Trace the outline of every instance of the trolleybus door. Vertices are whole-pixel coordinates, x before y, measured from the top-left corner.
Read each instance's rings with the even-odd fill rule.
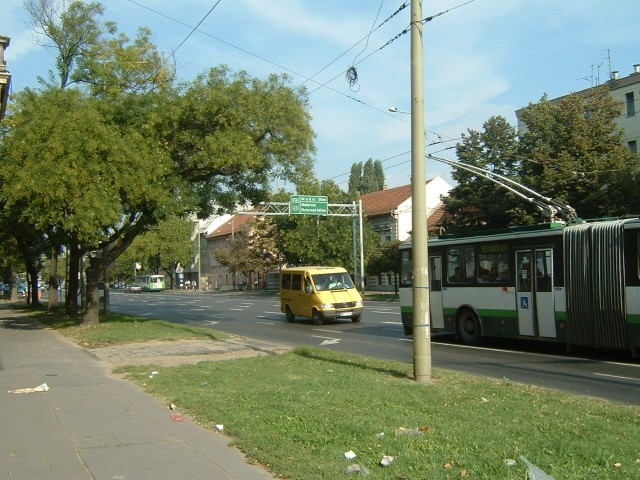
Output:
[[[518,318],[519,334],[524,336],[541,337],[556,337],[554,313],[553,280],[552,249],[536,249],[534,250],[521,250],[516,252],[516,303]]]
[[[430,303],[429,307],[430,313],[430,321],[432,328],[440,329],[444,329],[443,301],[442,294],[442,257],[430,257]]]

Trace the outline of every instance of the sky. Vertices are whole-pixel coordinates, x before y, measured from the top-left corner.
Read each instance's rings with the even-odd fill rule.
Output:
[[[134,38],[139,27],[148,27],[159,50],[174,57],[178,78],[188,81],[222,63],[234,71],[244,70],[250,75],[261,79],[273,73],[289,75],[292,87],[307,86],[313,127],[316,134],[315,174],[320,180],[332,179],[346,191],[352,164],[370,159],[382,161],[388,188],[411,183],[410,133],[411,85],[410,34],[402,34],[410,22],[410,0],[102,0],[105,10],[103,20],[114,20],[121,31]],[[554,98],[607,82],[614,70],[622,77],[632,74],[634,65],[640,63],[637,22],[640,17],[640,2],[633,0],[423,0],[423,18],[434,17],[423,25],[424,108],[427,153],[455,160],[455,145],[469,129],[481,131],[484,122],[498,114],[517,127],[515,111],[546,96]],[[37,76],[46,77],[54,65],[53,53],[38,44],[21,0],[0,0],[0,35],[12,37],[5,53],[6,67],[12,75],[12,92],[38,86]],[[426,178],[440,176],[453,185],[449,167],[429,159],[426,164]],[[354,66],[358,78],[348,82],[345,73]],[[273,187],[291,190],[291,185],[281,184]]]

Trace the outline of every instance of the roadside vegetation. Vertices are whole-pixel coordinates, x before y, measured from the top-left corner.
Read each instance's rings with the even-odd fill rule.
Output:
[[[223,340],[229,337],[226,333],[204,328],[182,325],[166,321],[141,319],[141,318],[118,314],[112,314],[101,316],[99,324],[88,326],[82,324],[79,317],[70,317],[61,313],[40,312],[31,314],[45,325],[56,330],[63,335],[84,348],[94,348],[122,344],[155,340],[170,341],[197,339]]]
[[[303,347],[281,355],[210,362],[171,367],[153,365],[121,367],[116,371],[158,398],[211,430],[222,424],[226,435],[253,460],[286,479],[347,478],[346,468],[359,469],[373,479],[526,479],[527,469],[522,456],[556,480],[640,478],[640,408],[514,383],[507,379],[495,380],[444,370],[434,370],[432,384],[414,383],[411,365]],[[112,314],[96,326],[87,327],[60,316],[42,313],[37,318],[81,345],[90,347],[148,340],[209,337],[213,340],[225,338],[220,332]],[[380,465],[385,456],[394,458],[387,467]],[[357,456],[349,461],[344,454],[351,451]],[[159,372],[149,379],[150,371]]]

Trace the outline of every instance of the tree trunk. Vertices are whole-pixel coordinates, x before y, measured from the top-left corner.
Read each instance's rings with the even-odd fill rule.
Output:
[[[58,307],[58,278],[57,273],[59,256],[57,247],[52,247],[50,261],[50,275],[48,289],[49,294],[48,303],[48,312],[55,311]]]
[[[86,269],[86,296],[85,311],[82,317],[82,325],[85,326],[99,324],[99,291],[98,287],[99,281],[102,276],[104,270],[103,263],[100,258],[93,257],[89,261],[89,265]]]
[[[30,282],[29,286],[30,296],[30,304],[31,308],[38,308],[42,305],[39,300],[38,270],[33,262],[29,262],[28,267],[28,271]]]
[[[103,279],[104,286],[103,295],[103,313],[105,316],[110,314],[110,288],[109,275],[105,272]]]
[[[78,280],[80,261],[80,253],[78,247],[71,246],[69,250],[69,269],[67,281],[65,304],[65,312],[69,315],[75,316],[78,312],[78,304],[77,300],[78,290]]]
[[[17,301],[17,278],[15,265],[13,261],[10,261],[5,270],[5,278],[8,279],[9,284],[10,288],[9,296],[9,300],[13,302]]]

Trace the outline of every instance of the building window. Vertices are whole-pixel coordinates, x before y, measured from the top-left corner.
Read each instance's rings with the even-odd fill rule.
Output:
[[[625,95],[626,98],[627,116],[634,116],[635,114],[635,110],[634,93],[630,92]]]
[[[636,140],[634,140],[628,142],[628,147],[631,152],[635,154],[637,154],[638,153],[637,148],[637,144]]]

